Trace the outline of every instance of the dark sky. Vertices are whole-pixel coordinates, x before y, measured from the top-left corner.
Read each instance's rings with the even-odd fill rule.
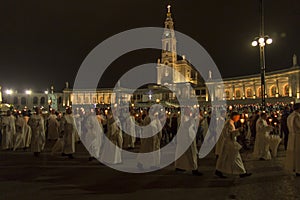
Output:
[[[179,0],[175,1],[151,0],[67,0],[1,0],[0,11],[0,64],[1,68],[0,83],[4,88],[12,88],[21,91],[27,88],[31,88],[35,90],[43,90],[54,84],[57,89],[63,89],[65,81],[73,82],[77,71],[85,57],[94,47],[107,38],[122,31],[134,28],[150,26],[160,27],[164,25],[166,13],[166,5],[171,1],[176,30],[185,33],[193,38],[206,48],[216,63],[223,77],[228,77],[259,73],[258,48],[251,47],[251,41],[259,32],[259,13],[258,0],[229,0],[225,1],[215,0],[202,1],[198,0]],[[292,56],[295,52],[300,58],[300,0],[265,0],[266,6],[265,12],[266,16],[266,33],[273,37],[274,43],[267,50],[267,70],[273,70],[286,68],[292,66]],[[112,67],[110,71],[124,71],[138,64],[156,61],[159,55],[158,51],[137,51],[124,56],[117,60]],[[111,74],[107,74],[105,81],[117,79],[110,79]]]

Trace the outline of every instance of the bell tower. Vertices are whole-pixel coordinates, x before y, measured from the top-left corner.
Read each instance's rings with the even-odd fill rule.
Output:
[[[165,25],[164,32],[162,38],[162,55],[161,60],[162,64],[166,64],[167,65],[171,64],[176,63],[177,59],[176,44],[177,42],[175,37],[174,24],[171,14],[171,7],[169,4],[167,8],[168,9],[166,21],[165,19]]]

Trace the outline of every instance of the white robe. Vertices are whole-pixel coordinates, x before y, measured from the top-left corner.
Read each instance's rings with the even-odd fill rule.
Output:
[[[61,134],[63,132],[64,145],[63,149],[63,153],[67,154],[71,154],[75,153],[75,136],[77,129],[76,131],[76,126],[74,117],[70,114],[65,114],[65,116],[61,119],[60,124],[60,130]]]
[[[285,166],[287,170],[297,172],[295,173],[300,173],[300,113],[299,113],[295,111],[288,117],[287,122],[289,133],[288,144],[286,156],[286,166]]]
[[[100,161],[107,164],[117,164],[122,163],[122,156],[121,156],[123,140],[122,136],[122,132],[120,128],[120,122],[117,118],[113,123],[110,119],[110,123],[108,125],[109,134],[104,139],[104,143],[103,150],[100,156]]]
[[[253,155],[254,158],[258,159],[262,158],[266,160],[270,160],[271,159],[270,148],[270,130],[271,132],[273,128],[267,124],[266,120],[259,118],[256,123],[256,136],[254,148]]]
[[[180,145],[176,145],[176,158],[178,157],[180,153],[183,153],[175,162],[175,168],[177,168],[185,170],[196,170],[198,169],[197,156],[198,152],[197,150],[196,137],[196,133],[194,125],[194,123],[191,123],[191,120],[181,123],[181,126],[183,126],[183,130],[187,130],[187,132],[183,134],[177,134],[178,140],[181,140]],[[186,145],[182,145],[183,142],[191,143],[191,144],[185,152],[183,154],[184,149],[181,148]]]
[[[77,142],[81,140],[82,134],[82,121],[83,121],[82,117],[78,114],[74,115],[76,126],[76,131],[77,129],[75,136],[75,141]]]
[[[57,140],[59,136],[59,122],[57,120],[57,116],[53,114],[51,114],[48,119],[48,139],[51,140]]]
[[[92,157],[97,158],[99,158],[102,145],[103,136],[104,134],[102,126],[95,115],[91,114],[93,115],[88,116],[84,125],[87,131],[85,136],[86,140],[85,140],[87,148],[87,149]]]
[[[26,122],[24,118],[20,117],[19,116],[16,120],[15,124],[16,128],[16,133],[14,139],[14,151],[19,148],[24,148],[25,146],[24,140],[25,134]]]
[[[161,126],[161,122],[157,119],[153,119],[152,122],[149,116],[148,116],[144,119],[144,123],[145,127],[142,128],[142,133],[140,133],[144,136],[151,136],[146,138],[141,138],[141,142],[140,151],[137,157],[138,162],[144,166],[142,167],[158,167],[160,164],[160,141],[162,137]],[[152,134],[157,133],[154,135]]]
[[[31,142],[31,151],[34,152],[39,152],[43,151],[45,144],[45,133],[44,120],[42,116],[38,115],[32,115],[29,120],[28,123],[28,124],[31,128],[32,133]]]
[[[133,116],[128,116],[130,117],[126,118],[124,130],[125,133],[123,135],[124,141],[124,145],[123,143],[124,148],[128,148],[130,147],[134,148],[135,144],[135,139],[136,135],[135,130],[135,120]]]
[[[236,137],[240,134],[239,130],[235,129],[234,121],[232,120],[228,120],[225,124],[221,134],[224,136],[224,141],[221,152],[218,159],[217,160],[216,169],[224,173],[231,174],[242,174],[246,173],[239,151],[241,149],[241,145],[236,141]]]
[[[15,135],[16,131],[15,130],[15,119],[12,115],[10,116],[4,116],[2,119],[1,127],[2,137],[2,149],[4,150],[13,148],[13,139]]]
[[[29,148],[30,147],[32,134],[31,128],[28,124],[29,117],[28,116],[24,116],[24,119],[26,123],[25,124],[25,128],[24,132],[23,143],[25,148]]]

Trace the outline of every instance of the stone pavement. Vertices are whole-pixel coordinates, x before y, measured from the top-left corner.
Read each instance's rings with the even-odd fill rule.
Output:
[[[119,172],[102,165],[97,161],[87,162],[88,155],[81,145],[77,145],[78,154],[77,152],[73,161],[59,156],[53,156],[48,152],[43,153],[39,158],[34,158],[31,152],[0,152],[0,200],[57,200],[66,200],[70,199],[75,200],[94,200],[102,199],[106,200],[125,199],[141,199],[145,200],[166,199],[179,200],[183,199],[187,200],[192,199],[218,199],[222,200],[231,199],[247,199],[251,200],[268,199],[276,199],[285,200],[300,199],[300,179],[288,173],[283,170],[283,165],[285,154],[281,147],[278,157],[270,161],[258,161],[251,159],[251,154],[247,152],[242,154],[246,168],[254,174],[250,177],[242,179],[236,176],[231,176],[227,179],[220,179],[214,176],[215,159],[212,154],[199,161],[199,170],[205,174],[200,177],[195,177],[189,174],[178,174],[174,172],[173,165],[159,171],[145,174],[131,174]]]

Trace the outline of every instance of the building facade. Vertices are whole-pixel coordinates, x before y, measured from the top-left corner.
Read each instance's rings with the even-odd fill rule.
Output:
[[[0,102],[11,104],[18,108],[31,107],[35,106],[52,107],[59,110],[64,110],[65,107],[70,105],[130,103],[141,104],[153,101],[155,102],[159,101],[168,105],[175,105],[171,103],[176,102],[176,98],[184,98],[197,97],[200,104],[208,104],[212,101],[226,101],[230,104],[245,104],[260,103],[261,93],[261,78],[260,74],[230,78],[226,78],[222,80],[214,80],[210,71],[209,73],[209,81],[205,83],[199,72],[193,66],[185,57],[177,55],[177,42],[174,29],[174,23],[171,12],[171,8],[169,5],[164,26],[164,32],[162,38],[162,49],[161,58],[158,59],[157,66],[157,84],[141,89],[134,90],[127,88],[122,88],[119,82],[115,90],[110,88],[93,90],[89,89],[75,90],[70,88],[67,82],[65,88],[62,92],[55,92],[52,86],[50,92],[40,93],[32,93],[28,94],[13,92],[8,92],[0,93]],[[300,98],[300,68],[297,61],[297,56],[293,55],[293,66],[286,69],[270,72],[266,74],[266,102],[269,103],[298,101]],[[224,88],[220,88],[223,83]]]

